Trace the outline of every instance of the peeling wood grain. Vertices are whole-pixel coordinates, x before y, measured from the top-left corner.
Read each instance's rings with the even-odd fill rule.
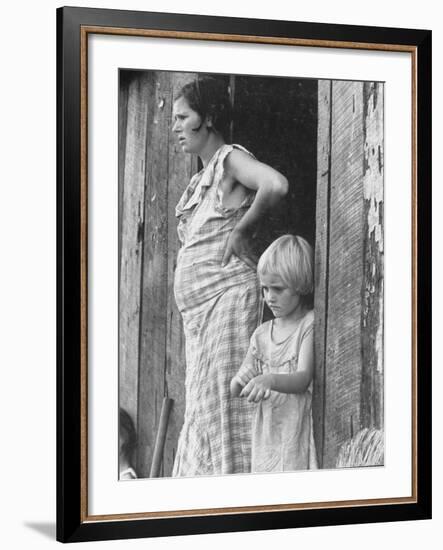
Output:
[[[363,219],[363,190],[362,186],[363,164],[363,84],[359,82],[332,81],[332,135],[331,158],[330,239],[328,294],[327,346],[326,351],[327,365],[325,407],[324,467],[334,467],[338,449],[343,442],[360,429],[361,336],[360,332],[361,304],[361,290],[363,271],[362,251]]]
[[[361,412],[363,427],[379,429],[383,427],[383,309],[384,276],[383,209],[384,205],[383,196],[384,167],[383,156],[384,147],[383,136],[383,84],[367,82],[364,86],[364,178],[363,182],[364,202],[364,276],[362,288],[362,313],[361,320],[363,369],[361,387]]]

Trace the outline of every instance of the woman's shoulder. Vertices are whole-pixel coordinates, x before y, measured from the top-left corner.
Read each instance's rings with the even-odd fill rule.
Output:
[[[244,162],[246,160],[255,158],[253,154],[241,145],[237,144],[225,144],[218,150],[217,160],[217,164],[225,165],[225,167],[235,167],[236,164]]]
[[[254,156],[250,151],[240,144],[233,143],[231,144],[226,144],[221,148],[224,150],[228,153],[232,152],[233,151],[238,152],[241,157],[244,153],[245,154],[249,156]]]
[[[254,155],[243,146],[236,143],[225,143],[219,152],[222,160],[228,159],[226,160],[230,163],[241,162],[246,159],[255,159]]]

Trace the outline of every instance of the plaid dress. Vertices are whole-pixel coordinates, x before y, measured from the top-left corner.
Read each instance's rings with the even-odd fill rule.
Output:
[[[238,209],[223,208],[220,186],[224,176],[224,158],[238,145],[223,145],[214,155],[206,167],[192,178],[176,208],[176,214],[179,219],[178,232],[182,246],[178,254],[174,288],[176,302],[183,319],[185,337],[186,365],[185,396],[186,402],[184,422],[180,435],[173,470],[173,476],[215,475],[249,472],[250,468],[252,406],[243,399],[230,398],[230,381],[242,363],[247,351],[250,338],[258,323],[260,296],[256,272],[233,255],[225,267],[220,266],[230,233],[252,203],[254,192],[250,193]]]

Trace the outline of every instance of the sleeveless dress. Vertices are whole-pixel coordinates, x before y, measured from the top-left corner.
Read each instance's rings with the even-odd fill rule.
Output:
[[[305,393],[288,394],[272,391],[270,398],[253,405],[255,409],[252,424],[252,472],[278,472],[311,469],[317,469],[317,459],[313,431],[312,406],[312,391],[313,385],[312,380]],[[243,387],[253,378],[261,374],[276,373],[287,374],[296,372],[298,367],[298,355],[304,338],[313,330],[314,320],[314,311],[308,311],[299,324],[296,330],[281,342],[275,342],[272,335],[273,321],[269,321],[259,326],[252,336],[250,346],[246,357],[236,376]]]
[[[176,208],[176,215],[179,219],[178,233],[182,246],[178,254],[174,285],[175,299],[183,320],[185,339],[186,369],[185,384],[185,411],[184,422],[179,438],[172,476],[187,476],[241,473],[250,471],[250,426],[253,408],[245,400],[231,399],[229,383],[245,357],[251,335],[259,323],[260,295],[257,273],[233,254],[225,267],[220,266],[230,233],[252,203],[255,194],[250,192],[238,209],[223,208],[220,184],[224,176],[224,159],[235,148],[246,151],[238,145],[223,145],[214,155],[206,167],[193,177]]]

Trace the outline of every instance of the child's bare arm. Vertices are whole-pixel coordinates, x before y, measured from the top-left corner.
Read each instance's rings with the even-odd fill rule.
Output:
[[[240,394],[240,397],[246,397],[249,402],[253,402],[257,403],[260,401],[268,399],[270,396],[271,389],[270,378],[271,375],[262,375],[257,376],[249,381],[247,385],[243,388]]]
[[[298,365],[297,372],[290,374],[275,374],[272,384],[272,390],[284,393],[302,393],[306,391],[313,378],[314,365],[313,340],[313,330],[303,339],[300,349],[298,360]]]
[[[243,389],[249,380],[258,374],[257,370],[255,366],[254,358],[252,354],[252,350],[250,346],[244,359],[240,369],[237,373],[232,379],[230,383],[230,391],[231,397],[239,397]]]
[[[303,340],[299,354],[297,372],[289,374],[283,374],[273,373],[260,375],[252,379],[243,389],[240,394],[241,397],[247,397],[250,402],[258,402],[270,395],[270,390],[290,394],[305,392],[312,380],[314,364],[313,357],[313,333],[311,332]]]

